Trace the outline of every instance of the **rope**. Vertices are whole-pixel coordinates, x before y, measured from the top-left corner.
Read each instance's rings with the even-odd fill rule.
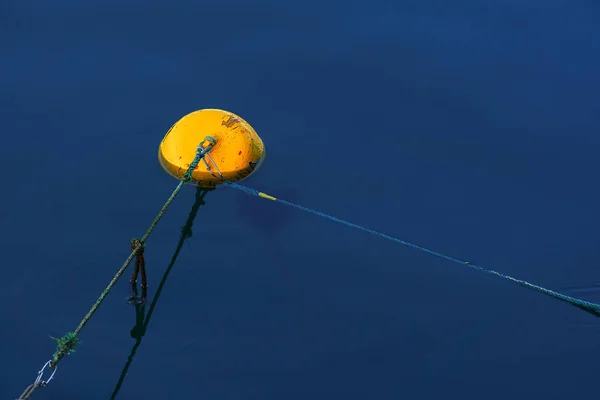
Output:
[[[136,304],[136,325],[133,329],[136,330],[135,338],[132,332],[132,336],[136,339],[126,363],[110,398],[111,400],[115,400],[122,385],[138,348],[140,346],[158,301],[172,269],[186,240],[192,236],[192,229],[194,221],[201,206],[205,205],[204,197],[206,196],[209,190],[197,187],[194,203],[190,211],[187,219],[184,225],[181,229],[181,233],[180,238],[170,262],[166,269],[160,282],[148,311],[144,318],[143,304],[138,313],[139,304]],[[138,316],[142,320],[138,321]]]
[[[300,210],[347,226],[400,244],[412,248],[466,267],[492,275],[533,290],[554,298],[565,302],[591,313],[596,316],[600,316],[600,304],[593,303],[565,295],[525,281],[517,279],[505,274],[470,263],[426,248],[391,236],[333,216],[281,199],[275,197],[248,187],[232,182],[227,182],[228,185],[245,193],[280,203]]]
[[[36,380],[36,382],[29,385],[17,400],[26,400],[30,399],[34,391],[43,386],[42,382],[37,382]]]
[[[59,344],[56,351],[53,356],[52,366],[56,365],[64,356],[73,352],[75,346],[78,342],[77,336],[85,326],[113,287],[136,255],[143,247],[146,241],[175,198],[186,183],[192,179],[192,173],[206,153],[214,146],[215,140],[208,136],[197,148],[196,155],[182,179],[172,193],[138,243],[136,247],[132,250],[129,256],[101,294],[98,299],[77,327],[72,333],[68,333],[62,338],[58,340]],[[210,143],[205,147],[202,146],[207,141]]]
[[[183,187],[192,179],[192,174],[201,160],[213,147],[216,143],[214,138],[207,136],[197,148],[195,157],[179,183],[165,203],[151,224],[123,264],[117,272],[75,330],[57,339],[57,346],[52,359],[48,362],[44,368],[48,365],[54,370],[53,375],[56,371],[57,364],[61,361],[63,357],[74,352],[76,346],[79,342],[78,336],[81,331],[89,321],[105,298],[117,282],[138,252],[140,252],[149,236]],[[37,383],[41,382],[41,384],[29,391],[27,389],[22,396],[31,396],[31,392],[41,386],[46,386],[52,377],[47,382],[40,381],[43,368],[38,375]]]
[[[136,284],[138,274],[141,269],[142,283],[142,288],[147,288],[147,278],[146,274],[145,265],[144,251],[145,245],[141,244],[138,239],[131,239],[131,251],[134,251],[137,246],[141,246],[135,257],[136,258],[134,266],[134,269],[132,277],[130,281],[131,284]]]

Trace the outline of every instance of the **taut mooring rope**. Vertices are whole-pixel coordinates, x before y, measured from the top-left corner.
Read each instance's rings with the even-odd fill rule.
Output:
[[[523,280],[517,279],[505,274],[470,263],[426,248],[356,224],[341,219],[295,203],[290,202],[233,182],[227,182],[228,185],[245,193],[266,199],[290,206],[300,210],[347,226],[351,228],[357,229],[418,250],[463,266],[489,274],[520,285],[568,303],[574,306],[589,312],[596,316],[600,316],[600,305],[562,294],[528,282]]]
[[[66,334],[57,340],[57,347],[51,360],[47,362],[38,375],[34,383],[27,388],[18,400],[23,400],[28,399],[37,388],[47,385],[53,377],[57,369],[57,364],[61,361],[63,357],[75,351],[75,347],[79,342],[78,335],[88,322],[113,287],[136,255],[143,247],[146,241],[175,198],[181,190],[192,178],[192,174],[202,159],[212,148],[216,143],[214,138],[207,136],[197,148],[195,157],[186,172],[177,186],[165,203],[151,224],[123,264],[77,327],[74,331]],[[49,366],[53,369],[51,377],[46,381],[42,380],[44,369]]]

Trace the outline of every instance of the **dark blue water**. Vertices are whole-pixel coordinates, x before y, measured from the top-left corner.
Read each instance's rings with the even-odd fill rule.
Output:
[[[16,399],[55,349],[52,339],[74,329],[128,255],[130,239],[142,235],[176,184],[157,164],[157,147],[167,129],[184,114],[200,108],[223,108],[239,114],[255,127],[268,147],[267,161],[248,185],[422,245],[591,301],[600,302],[599,191],[596,180],[600,166],[600,7],[593,1],[371,1],[367,2],[195,1],[7,1],[0,4],[0,169],[3,181],[0,211],[2,265],[0,398]],[[60,363],[54,382],[36,392],[33,399],[108,399],[116,391],[118,399],[464,399],[580,399],[595,396],[600,333],[600,320],[570,306],[497,279],[231,189],[209,193],[198,210],[191,237],[177,251],[180,234],[194,202],[195,188],[184,189],[148,241],[146,260],[150,284],[146,313],[172,257],[177,256],[124,380],[116,387],[135,343],[136,308],[127,305],[129,269],[82,332],[79,349]]]

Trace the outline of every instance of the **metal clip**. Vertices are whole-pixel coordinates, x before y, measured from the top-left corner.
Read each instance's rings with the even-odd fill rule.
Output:
[[[52,360],[47,361],[40,371],[38,371],[38,374],[34,384],[36,385],[40,384],[40,386],[47,386],[51,380],[52,380],[57,370],[57,366],[52,367],[53,371],[47,381],[42,380],[43,374],[44,374],[44,370],[52,363]]]

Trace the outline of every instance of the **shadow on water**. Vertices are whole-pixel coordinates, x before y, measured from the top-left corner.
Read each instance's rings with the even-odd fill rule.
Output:
[[[116,399],[118,393],[124,381],[130,366],[141,343],[163,288],[183,246],[186,240],[192,236],[192,225],[201,205],[205,205],[204,198],[209,191],[198,187],[196,191],[195,201],[189,214],[186,222],[182,229],[180,239],[169,264],[165,271],[159,284],[152,302],[149,307],[147,316],[145,310],[146,306],[144,301],[134,301],[135,308],[136,320],[135,325],[130,334],[136,341],[132,348],[127,361],[124,367],[111,396],[111,400]],[[132,285],[134,299],[139,299],[136,285]],[[142,288],[142,294],[141,299],[145,299],[146,295],[146,288]]]
[[[252,196],[249,196],[245,193],[237,193],[235,200],[235,215],[242,218],[254,228],[262,232],[270,239],[274,238],[283,229],[295,218],[297,211],[292,208],[276,202],[267,202],[263,199]],[[298,202],[299,198],[298,190],[294,188],[279,188],[275,191],[271,192],[268,186],[262,185],[261,190],[265,192],[289,201]]]

